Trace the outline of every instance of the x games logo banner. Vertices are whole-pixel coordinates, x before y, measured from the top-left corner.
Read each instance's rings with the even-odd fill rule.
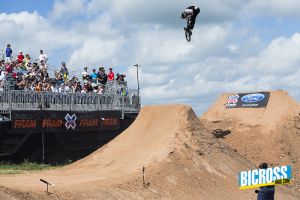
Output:
[[[240,95],[232,95],[228,97],[228,99],[227,104],[236,104],[238,102],[239,96]]]
[[[242,93],[231,95],[229,96],[225,105],[226,105],[226,108],[260,108],[265,107],[267,106],[270,95],[270,92],[261,92],[257,93]]]
[[[75,114],[74,113],[71,117],[68,113],[65,117],[66,122],[65,125],[66,129],[69,130],[71,128],[74,130],[76,126],[76,120],[77,118]]]
[[[52,132],[79,132],[84,131],[97,132],[103,130],[118,130],[120,125],[120,121],[121,115],[120,111],[102,111],[80,112],[71,112],[73,113],[62,111],[17,111],[19,112],[12,111],[12,124],[11,124],[13,132],[22,132],[26,131],[32,133],[40,133],[41,131]]]

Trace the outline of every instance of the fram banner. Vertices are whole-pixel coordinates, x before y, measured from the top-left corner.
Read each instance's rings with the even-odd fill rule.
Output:
[[[61,132],[72,131],[74,132],[85,131],[116,130],[119,129],[120,119],[121,116],[120,111],[100,111],[84,112],[50,111],[13,111],[12,114],[12,130],[17,133],[27,131],[34,133],[34,132],[38,133],[42,131],[50,131]]]
[[[270,92],[258,92],[256,93],[242,93],[230,95],[227,100],[226,104],[226,108],[259,108],[266,107],[268,103],[270,95]]]
[[[261,187],[280,184],[288,184],[291,182],[292,174],[292,170],[291,166],[282,166],[280,167],[269,168],[263,169],[259,169],[247,171],[243,171],[239,173],[239,188],[241,189],[245,189]]]

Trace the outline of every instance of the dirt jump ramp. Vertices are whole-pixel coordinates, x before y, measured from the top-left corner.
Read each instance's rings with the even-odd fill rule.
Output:
[[[255,199],[256,195],[253,190],[239,191],[238,186],[238,172],[256,168],[242,156],[237,153],[230,147],[216,138],[202,126],[198,118],[189,106],[181,105],[168,105],[166,106],[149,106],[143,107],[136,121],[126,130],[112,141],[106,145],[85,158],[61,169],[27,174],[0,176],[0,183],[3,196],[11,195],[15,199],[110,199],[228,199]],[[284,188],[278,188],[276,195],[282,199],[296,199],[299,198]],[[45,184],[39,182],[40,178],[54,184],[55,193],[48,195],[44,193]]]
[[[291,165],[293,170],[293,178],[291,186],[290,184],[291,189],[300,193],[300,109],[299,103],[292,98],[288,93],[282,90],[278,90],[276,91],[270,91],[270,97],[267,106],[263,108],[226,108],[225,104],[231,94],[222,94],[210,108],[200,118],[201,123],[210,131],[220,129],[225,132],[230,133],[219,139],[230,146],[256,166],[262,162],[267,162],[270,166]]]

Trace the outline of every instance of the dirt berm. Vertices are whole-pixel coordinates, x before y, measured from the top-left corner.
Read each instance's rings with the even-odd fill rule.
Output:
[[[28,174],[0,176],[0,199],[104,199],[213,199],[226,199],[230,200],[237,199],[256,199],[254,190],[239,191],[238,186],[238,173],[243,170],[255,169],[255,167],[225,144],[215,138],[208,132],[203,129],[198,118],[190,107],[182,105],[170,105],[168,106],[151,106],[143,107],[136,121],[125,131],[112,141],[89,156],[81,160],[61,169]],[[300,199],[289,190],[279,186],[276,192],[277,199]],[[49,196],[44,193],[45,185],[39,181],[40,177],[53,184],[57,195],[53,194]],[[142,172],[143,166],[145,170],[144,183]]]
[[[224,137],[220,139],[236,150],[240,154],[245,157],[253,164],[257,165],[262,162],[266,162],[272,166],[288,165],[292,165],[293,177],[292,183],[289,188],[300,193],[300,175],[299,171],[300,167],[300,104],[297,102],[284,91],[279,90],[277,91],[271,91],[269,101],[265,108],[226,108],[225,105],[230,94],[225,94],[221,95],[205,114],[200,117],[201,123],[209,130],[221,129],[224,133]]]

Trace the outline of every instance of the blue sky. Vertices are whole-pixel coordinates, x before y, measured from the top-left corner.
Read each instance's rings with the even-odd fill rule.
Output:
[[[52,9],[54,1],[52,0],[1,0],[0,3],[0,12],[12,13],[16,13],[24,11],[32,12],[37,11],[40,15],[45,16],[46,16],[48,12]]]
[[[8,1],[0,0],[0,25],[4,31],[0,31],[0,50],[5,49],[6,43],[11,43],[14,52],[22,51],[30,54],[32,58],[37,58],[40,49],[44,49],[53,68],[58,68],[61,62],[65,61],[70,70],[77,74],[81,73],[83,66],[88,66],[90,70],[101,66],[114,68],[115,72],[125,73],[130,87],[136,88],[135,69],[133,65],[137,63],[141,64],[140,71],[141,90],[143,105],[177,103],[190,104],[198,114],[203,113],[222,92],[246,92],[282,89],[287,90],[295,99],[300,100],[299,86],[300,82],[300,44],[299,17],[300,1],[296,0],[250,0],[192,0],[188,3],[181,0],[154,0],[150,1],[142,0],[68,0],[40,1],[36,0],[20,1],[16,0]],[[181,11],[186,7],[193,4],[200,6],[201,12],[197,21],[190,44],[185,41],[183,30],[185,22],[179,18]]]

